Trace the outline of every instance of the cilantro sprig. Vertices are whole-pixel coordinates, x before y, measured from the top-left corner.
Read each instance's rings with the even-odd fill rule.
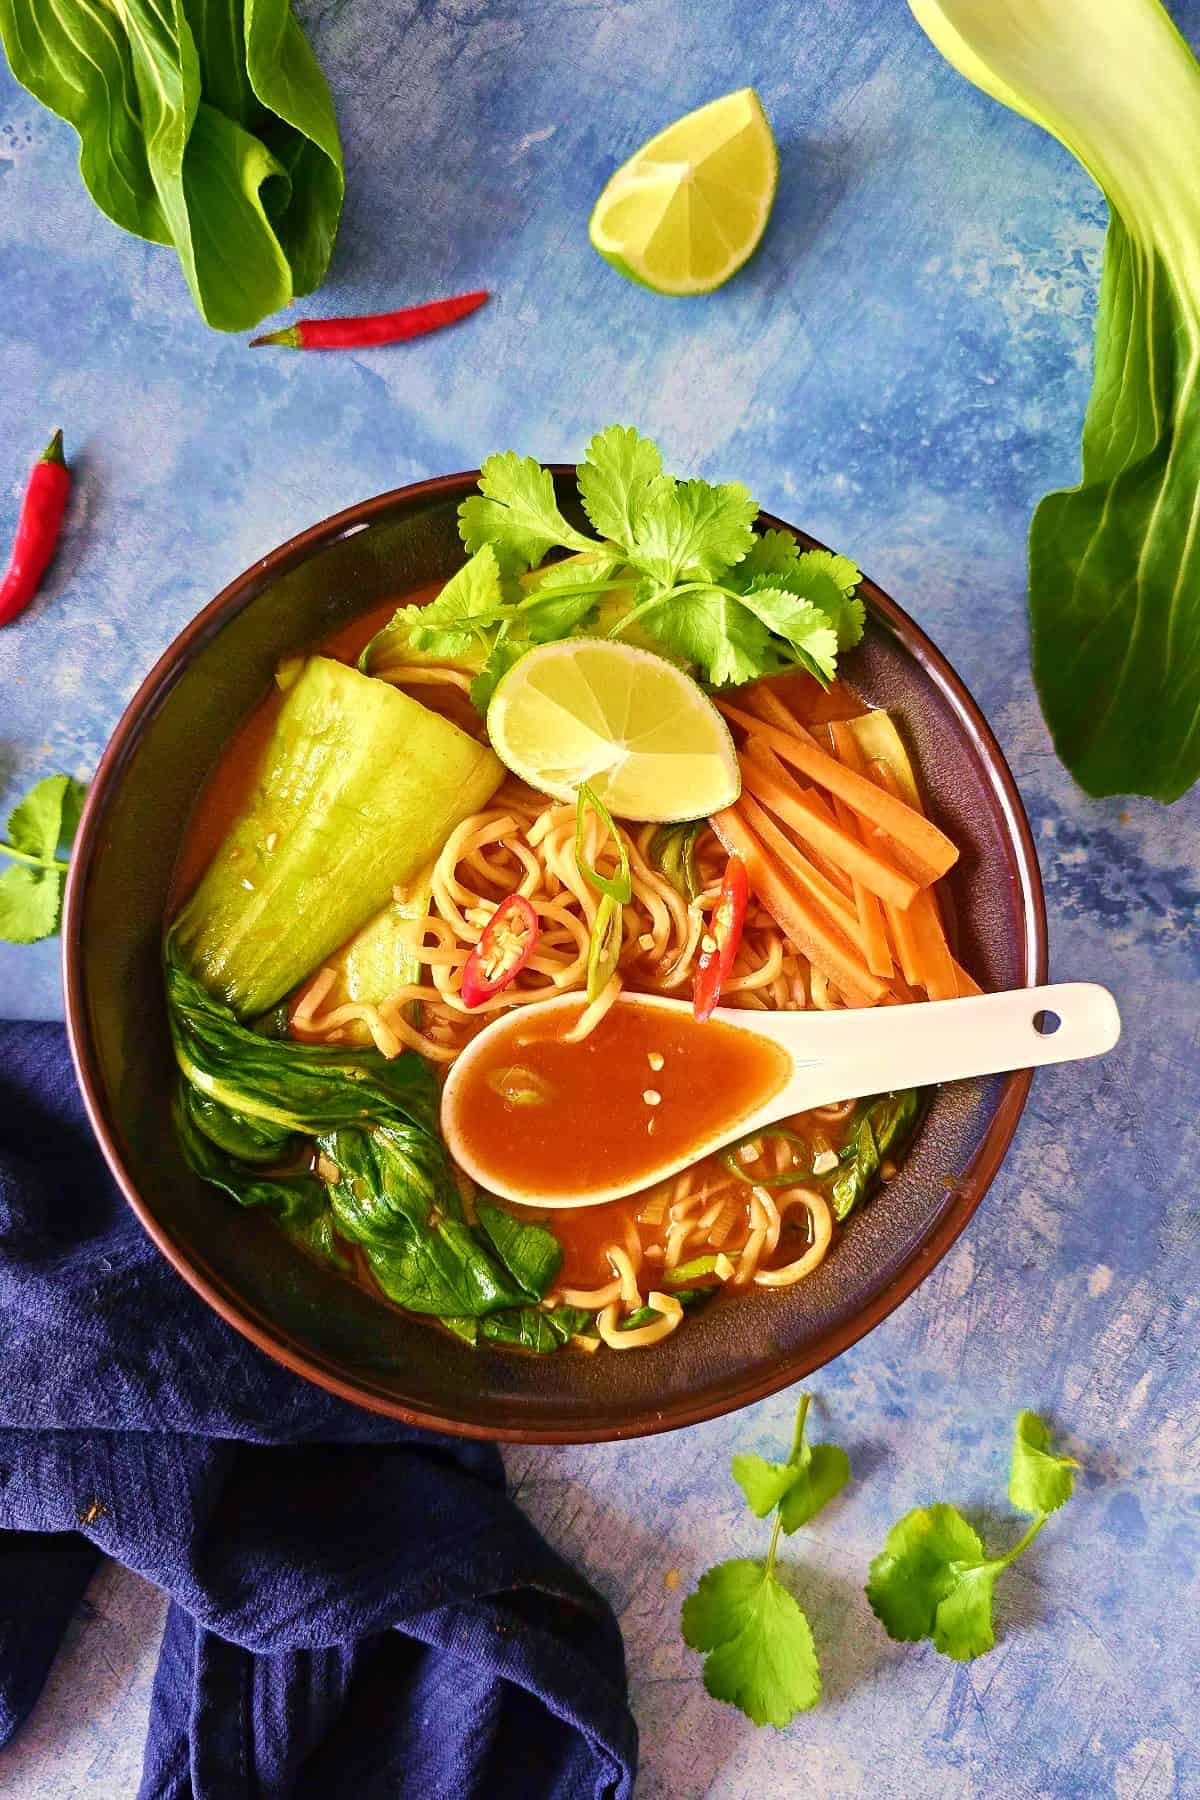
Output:
[[[631,427],[613,425],[593,436],[578,474],[580,501],[597,537],[578,531],[563,515],[550,471],[510,450],[485,460],[477,493],[460,506],[460,532],[471,559],[428,607],[404,606],[364,651],[361,666],[369,672],[412,657],[452,662],[473,671],[472,700],[484,712],[499,680],[531,645],[583,634],[626,636],[685,665],[712,688],[735,685],[791,669],[806,670],[826,685],[835,677],[837,655],[860,641],[864,622],[859,570],[847,559],[825,551],[803,550],[786,531],[755,532],[756,503],[742,484],[675,479],[664,471],[659,448]],[[547,555],[564,552],[568,559],[542,566]]]
[[[8,819],[7,840],[0,840],[0,853],[11,860],[0,874],[0,941],[30,943],[54,935],[58,930],[63,890],[68,866],[66,856],[76,831],[86,791],[84,784],[66,775],[56,774],[39,781],[18,804]]]
[[[704,1683],[710,1696],[736,1706],[757,1725],[786,1726],[797,1713],[814,1707],[822,1695],[819,1662],[809,1622],[796,1599],[774,1574],[780,1536],[808,1523],[849,1480],[850,1466],[845,1451],[831,1444],[808,1445],[805,1434],[809,1395],[800,1398],[790,1452],[785,1463],[771,1463],[756,1455],[734,1456],[731,1470],[754,1515],[761,1518],[774,1511],[775,1519],[765,1560],[733,1559],[708,1570],[682,1606],[681,1631],[686,1645],[704,1654]]]
[[[993,1598],[998,1577],[1026,1551],[1050,1515],[1071,1497],[1077,1463],[1073,1458],[1052,1452],[1050,1427],[1036,1414],[1022,1410],[1015,1422],[1009,1485],[1010,1504],[1033,1521],[1012,1548],[1000,1556],[989,1557],[978,1534],[955,1506],[944,1503],[914,1509],[892,1526],[883,1551],[872,1561],[866,1591],[871,1607],[892,1639],[910,1642],[931,1639],[937,1651],[956,1661],[968,1661],[994,1648]]]

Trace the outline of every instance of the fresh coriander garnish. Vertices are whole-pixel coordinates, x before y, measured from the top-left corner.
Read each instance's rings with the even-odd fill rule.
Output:
[[[863,632],[864,606],[855,593],[862,575],[850,560],[822,550],[803,550],[787,531],[755,532],[758,506],[742,484],[679,481],[664,472],[658,447],[631,428],[613,425],[592,437],[578,472],[579,499],[598,537],[579,531],[563,516],[550,471],[512,451],[489,457],[482,466],[479,491],[460,507],[460,532],[471,559],[429,606],[404,606],[366,648],[359,664],[368,674],[413,657],[452,662],[473,672],[472,700],[484,713],[499,679],[533,645],[585,634],[625,637],[683,664],[703,682],[718,688],[793,669],[807,670],[825,685],[835,676],[837,654],[857,643]],[[541,567],[547,554],[563,552],[568,559]]]
[[[835,1445],[807,1445],[804,1426],[810,1401],[807,1393],[800,1398],[790,1452],[785,1464],[770,1463],[754,1454],[733,1457],[732,1472],[756,1517],[775,1511],[775,1522],[764,1562],[738,1558],[709,1569],[683,1605],[681,1631],[687,1646],[704,1654],[704,1682],[709,1695],[738,1707],[757,1725],[786,1726],[797,1713],[815,1707],[821,1695],[819,1663],[809,1623],[797,1601],[774,1573],[780,1535],[810,1521],[847,1482],[851,1469],[845,1452]]]
[[[890,1529],[884,1551],[872,1561],[866,1592],[871,1606],[891,1638],[901,1641],[932,1639],[936,1650],[954,1660],[968,1661],[991,1650],[995,1644],[992,1604],[996,1581],[1037,1536],[1050,1514],[1072,1495],[1076,1460],[1050,1451],[1051,1433],[1043,1419],[1024,1410],[1016,1418],[1009,1484],[1009,1502],[1034,1521],[1012,1548],[1000,1557],[988,1557],[978,1534],[955,1506],[943,1503],[910,1511]]]
[[[25,795],[8,818],[8,841],[0,840],[0,853],[13,860],[0,874],[0,940],[27,944],[54,935],[58,929],[63,890],[68,866],[65,854],[74,838],[86,792],[85,784],[59,773],[42,779]]]

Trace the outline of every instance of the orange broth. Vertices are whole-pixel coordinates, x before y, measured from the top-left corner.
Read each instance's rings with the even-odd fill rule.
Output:
[[[627,1183],[648,1184],[660,1168],[674,1163],[747,1116],[783,1086],[793,1066],[787,1052],[748,1031],[713,1021],[699,1023],[686,1011],[639,1005],[635,997],[618,1001],[581,1043],[566,1036],[585,1008],[580,1002],[527,1022],[519,1017],[472,1057],[456,1108],[457,1128],[469,1159],[490,1170],[506,1188],[563,1197]]]

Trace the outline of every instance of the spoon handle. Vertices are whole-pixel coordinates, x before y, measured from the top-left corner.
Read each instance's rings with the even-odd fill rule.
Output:
[[[1120,1036],[1120,1017],[1112,994],[1095,983],[1066,983],[938,1002],[822,1013],[749,1014],[730,1011],[721,1016],[773,1039],[787,1049],[796,1061],[793,1075],[760,1116],[777,1118],[794,1111],[889,1090],[1072,1061],[1102,1054],[1113,1047]]]

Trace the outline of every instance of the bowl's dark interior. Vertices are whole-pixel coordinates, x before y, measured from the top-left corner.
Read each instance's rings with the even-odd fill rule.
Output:
[[[159,976],[160,936],[171,871],[190,808],[224,741],[268,688],[278,657],[320,638],[351,615],[458,566],[456,505],[474,482],[466,475],[370,503],[293,543],[246,576],[185,633],[135,701],[109,750],[79,852],[66,939],[69,997],[83,1080],[123,1181],[161,1244],[231,1319],[294,1366],[371,1404],[480,1434],[576,1439],[646,1431],[720,1412],[794,1379],[843,1349],[909,1291],[965,1223],[1011,1134],[1026,1088],[1023,1076],[965,1084],[939,1093],[900,1177],[853,1222],[835,1252],[801,1288],[711,1308],[660,1348],[634,1354],[529,1358],[471,1351],[401,1316],[304,1258],[266,1221],[199,1183],[184,1166],[173,1138],[167,1102],[173,1071]],[[945,665],[890,603],[872,590],[869,633],[846,673],[867,700],[893,708],[915,750],[932,810],[964,851],[952,880],[962,960],[989,989],[1018,986],[1042,975],[1039,883],[1020,812],[997,749]]]

